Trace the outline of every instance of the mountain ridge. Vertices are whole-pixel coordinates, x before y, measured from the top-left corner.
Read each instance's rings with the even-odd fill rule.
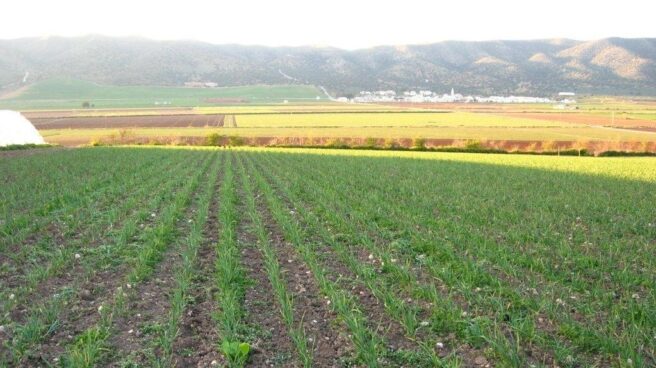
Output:
[[[549,95],[565,90],[593,94],[656,95],[656,38],[611,38],[589,41],[565,39],[494,41],[446,41],[432,44],[379,46],[363,49],[347,50],[331,47],[274,47],[230,44],[216,45],[198,41],[160,41],[131,37],[110,37],[93,35],[73,38],[58,37],[0,40],[0,85],[7,89],[18,88],[26,71],[32,81],[63,77],[113,85],[181,85],[189,81],[212,81],[224,86],[294,83],[320,85],[340,94],[356,93],[361,90],[393,89],[398,91],[407,89],[456,90],[463,93]]]

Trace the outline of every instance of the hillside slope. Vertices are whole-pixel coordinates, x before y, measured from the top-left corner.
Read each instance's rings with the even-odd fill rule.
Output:
[[[466,42],[451,41],[426,45],[388,46],[350,51],[332,48],[217,45],[192,41],[156,41],[138,38],[117,38],[98,36],[63,38],[59,37],[0,40],[0,84],[5,90],[19,87],[26,72],[30,73],[29,80],[34,81],[56,78],[70,78],[112,85],[181,85],[187,81],[214,81],[223,86],[290,83],[322,85],[339,93],[352,93],[364,89],[396,89],[418,88],[447,91],[453,88],[462,93],[546,95],[563,90],[573,90],[583,93],[612,94],[656,94],[656,39],[624,39],[614,38],[592,41],[555,40]]]

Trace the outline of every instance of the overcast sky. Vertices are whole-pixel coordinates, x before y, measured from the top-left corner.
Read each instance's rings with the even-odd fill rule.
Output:
[[[446,40],[478,40],[511,39],[568,38],[586,40],[613,36],[624,37],[656,37],[653,0],[591,1],[564,0],[534,1],[527,0],[465,1],[382,0],[314,1],[278,0],[264,1],[238,0],[222,1],[184,0],[180,1],[120,0],[104,1],[84,0],[4,0],[1,7],[0,38],[13,38],[56,35],[67,36],[98,34],[117,36],[141,36],[157,39],[192,39],[216,43],[254,44],[276,46],[322,45],[351,49],[385,45],[428,43]]]

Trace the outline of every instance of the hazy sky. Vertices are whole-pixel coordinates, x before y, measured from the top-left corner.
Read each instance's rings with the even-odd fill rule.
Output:
[[[0,38],[12,38],[55,35],[72,36],[91,34],[101,34],[117,36],[141,36],[158,39],[193,39],[216,43],[260,44],[273,46],[284,45],[327,45],[350,49],[384,45],[426,43],[448,40],[475,40],[555,38],[594,39],[612,36],[627,37],[656,37],[653,0],[592,1],[562,0],[507,0],[487,1],[473,0],[431,1],[407,0],[385,1],[356,0],[318,1],[275,0],[267,1],[238,0],[222,1],[185,0],[181,1],[115,0],[108,1],[80,0],[3,0]]]

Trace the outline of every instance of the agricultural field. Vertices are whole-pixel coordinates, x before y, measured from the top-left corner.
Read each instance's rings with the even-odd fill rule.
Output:
[[[511,151],[520,149],[540,151],[536,147],[557,145],[564,149],[582,148],[595,154],[605,150],[656,151],[656,103],[650,99],[610,97],[581,97],[574,109],[560,110],[549,104],[409,103],[365,104],[331,102],[317,87],[297,85],[231,87],[227,88],[133,87],[105,86],[75,80],[49,80],[37,83],[0,100],[0,108],[20,109],[36,127],[48,143],[70,146],[100,144],[200,144],[210,135],[242,138],[250,145],[277,145],[324,146],[336,141],[363,142],[369,140],[394,141],[393,145],[409,148],[412,141],[421,140],[432,142],[434,147],[462,145],[470,141],[480,141],[484,147]],[[87,108],[81,108],[84,102],[93,104]]]
[[[656,142],[656,122],[647,121],[641,129],[597,125],[582,114],[574,113],[480,112],[455,110],[451,111],[421,110],[390,110],[383,106],[362,105],[363,110],[355,110],[358,106],[348,105],[352,110],[335,111],[336,105],[291,105],[287,106],[271,105],[216,109],[205,108],[191,109],[151,110],[39,111],[25,113],[50,143],[69,145],[83,145],[92,141],[118,135],[121,130],[128,129],[131,136],[143,139],[203,138],[213,134],[258,139],[262,138],[305,139],[375,139],[487,140],[532,142],[561,141]],[[218,110],[231,113],[218,115]]]
[[[600,158],[378,151],[231,148],[92,147],[0,155],[0,366],[125,367],[265,367],[653,367],[656,363],[656,264],[653,255],[656,251],[656,162],[651,158]]]
[[[310,142],[314,139],[328,140],[351,139],[358,138],[362,140],[371,137],[380,139],[411,140],[418,138],[442,140],[494,140],[511,142],[516,141],[530,142],[541,141],[566,141],[570,142],[594,140],[617,142],[628,141],[642,143],[656,143],[656,132],[644,132],[620,129],[588,127],[570,128],[555,128],[469,127],[346,127],[262,128],[226,127],[222,128],[203,127],[173,128],[131,128],[127,131],[115,128],[109,129],[46,129],[39,131],[47,142],[69,146],[87,145],[94,140],[117,136],[124,132],[135,138],[150,139],[165,139],[185,137],[192,137],[201,140],[212,134],[250,138],[295,138],[303,142]]]
[[[121,116],[108,117],[104,116],[92,117],[36,117],[31,119],[32,124],[39,130],[66,129],[81,129],[90,128],[95,129],[102,128],[106,129],[119,128],[149,128],[194,127],[224,127],[224,115],[215,114],[211,115],[191,114],[168,114],[166,115]]]
[[[325,98],[322,92],[315,87],[302,85],[254,86],[210,88],[196,88],[145,86],[106,86],[83,81],[60,79],[53,79],[36,83],[17,93],[12,93],[9,97],[0,99],[0,108],[19,110],[52,109],[81,109],[84,102],[92,103],[94,108],[137,108],[161,106],[166,107],[176,107],[211,106],[224,101],[237,101],[267,103],[275,102],[281,103],[285,100],[295,101],[316,100],[317,96]]]

